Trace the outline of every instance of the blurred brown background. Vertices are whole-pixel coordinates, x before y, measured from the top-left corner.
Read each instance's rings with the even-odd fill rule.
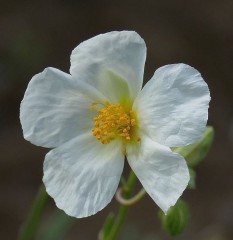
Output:
[[[233,160],[232,156],[233,136],[233,0],[179,1],[168,0],[100,1],[89,0],[45,1],[9,1],[0,1],[0,145],[1,150],[0,167],[0,239],[15,239],[20,226],[26,218],[41,181],[43,160],[47,150],[34,146],[23,139],[21,127],[19,121],[19,105],[29,81],[33,75],[41,71],[48,66],[52,66],[68,72],[70,63],[69,59],[72,49],[81,42],[97,34],[114,30],[135,30],[144,38],[148,48],[148,52],[145,73],[145,81],[149,80],[156,68],[166,64],[181,62],[192,65],[200,71],[208,84],[211,92],[212,98],[209,115],[209,125],[214,125],[216,136],[213,147],[207,158],[198,168],[197,190],[187,190],[183,197],[189,202],[192,214],[191,220],[185,232],[175,239],[192,239],[218,240],[233,239]],[[131,209],[124,231],[128,236],[122,235],[121,239],[156,239],[156,233],[160,233],[161,239],[172,239],[162,231],[157,216],[158,208],[148,196]],[[114,199],[106,209],[94,216],[76,221],[74,225],[65,239],[71,240],[75,239],[90,240],[95,239],[105,217],[111,210],[115,211],[117,205]],[[55,207],[52,202],[45,211],[49,212]]]

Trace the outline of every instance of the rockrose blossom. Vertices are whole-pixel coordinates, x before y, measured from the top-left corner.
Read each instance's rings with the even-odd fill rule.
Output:
[[[99,35],[81,43],[71,53],[70,75],[54,68],[48,68],[33,77],[28,86],[21,105],[20,117],[25,139],[36,145],[53,149],[45,156],[43,181],[49,195],[53,197],[57,206],[69,215],[79,218],[92,215],[104,208],[111,200],[118,186],[122,172],[125,157],[144,188],[157,205],[165,212],[174,205],[188,184],[189,178],[189,172],[186,162],[182,156],[171,151],[170,147],[185,146],[200,138],[205,129],[208,115],[208,106],[210,99],[208,87],[197,70],[188,65],[182,64],[173,64],[160,67],[142,89],[146,51],[145,41],[136,32],[130,31],[114,32]]]

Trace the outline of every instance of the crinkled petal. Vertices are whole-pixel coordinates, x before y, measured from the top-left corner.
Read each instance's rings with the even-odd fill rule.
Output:
[[[150,81],[145,86],[135,101],[134,105],[134,109],[138,114],[140,128],[147,134],[156,141],[167,146],[179,146],[191,144],[200,137],[205,129],[208,116],[208,110],[210,98],[209,88],[197,70],[185,64],[173,64],[164,66],[158,69]]]
[[[129,144],[127,147],[127,155],[128,161],[131,167],[137,176],[146,191],[160,208],[166,213],[170,207],[174,205],[185,189],[188,183],[189,179],[189,173],[188,168],[186,162],[183,157],[177,154],[172,152],[168,147],[158,144],[148,137],[143,135],[140,142],[136,144]]]
[[[46,68],[43,72],[38,74],[33,77],[29,84],[21,104],[20,111],[20,118],[25,139],[26,139],[37,145],[50,148],[58,146],[70,139],[87,131],[90,131],[93,125],[93,113],[88,108],[94,100],[90,98],[98,99],[98,94],[91,90],[92,87],[85,84],[81,85],[68,74],[53,68]]]
[[[146,46],[144,41],[136,32],[130,31],[123,31],[119,32],[115,31],[96,36],[88,40],[83,42],[74,49],[71,56],[71,67],[70,69],[71,75],[82,81],[86,82],[100,90],[110,101],[114,102],[119,101],[119,98],[126,98],[134,99],[137,94],[140,90],[143,82],[144,67],[146,56]]]
[[[60,209],[64,210],[67,214],[78,218],[85,217],[92,215],[104,208],[111,200],[118,186],[124,163],[124,158],[123,156],[120,142],[114,141],[108,144],[103,145],[90,134],[84,134],[76,138],[49,152],[46,156],[44,164],[44,174],[43,181],[46,187],[48,194],[54,198],[56,204]]]

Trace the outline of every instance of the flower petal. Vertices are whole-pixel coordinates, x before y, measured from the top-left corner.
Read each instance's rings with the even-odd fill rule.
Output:
[[[92,215],[104,208],[111,200],[118,186],[124,163],[124,158],[123,156],[120,142],[114,141],[108,144],[104,145],[99,142],[91,134],[84,134],[49,152],[46,156],[44,164],[44,174],[43,181],[46,187],[46,191],[53,197],[57,206],[65,211],[69,215],[79,218]]]
[[[43,72],[38,74],[33,77],[29,84],[21,104],[20,113],[20,118],[25,139],[26,139],[37,145],[51,148],[58,146],[74,137],[87,131],[90,131],[93,125],[93,113],[88,109],[93,101],[89,96],[93,96],[97,98],[96,94],[87,87],[89,86],[82,86],[69,75],[59,70],[52,68],[46,68]]]
[[[210,98],[209,88],[197,70],[185,64],[173,64],[171,65],[167,65],[158,69],[150,81],[145,86],[135,101],[134,108],[138,113],[139,123],[142,130],[154,140],[166,146],[179,146],[191,144],[191,143],[200,138],[205,129],[208,116],[208,110]]]
[[[139,179],[146,191],[160,208],[166,213],[169,208],[174,205],[183,192],[187,185],[189,180],[189,175],[188,168],[186,162],[183,157],[177,154],[172,152],[168,147],[158,144],[148,137],[144,135],[139,143],[135,144],[131,144],[127,146],[127,155],[128,161],[131,167]]]
[[[130,98],[134,99],[137,94],[140,90],[143,82],[144,67],[146,55],[146,46],[144,41],[136,32],[130,31],[123,31],[119,32],[115,31],[104,34],[101,34],[83,42],[74,49],[71,56],[71,67],[70,69],[71,75],[82,81],[86,82],[95,87],[99,90],[113,102],[118,100],[121,92],[129,91]],[[117,91],[115,86],[115,85],[117,85]]]

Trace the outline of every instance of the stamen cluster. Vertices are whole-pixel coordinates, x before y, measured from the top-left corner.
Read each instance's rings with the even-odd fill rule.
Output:
[[[99,113],[94,119],[94,127],[92,130],[93,135],[102,143],[105,144],[109,143],[112,140],[118,137],[120,137],[125,141],[130,141],[132,133],[132,128],[136,125],[136,121],[133,117],[133,112],[131,111],[126,111],[124,107],[120,104],[111,104],[107,102],[103,104],[101,103],[93,103],[90,108],[90,110],[95,111]],[[104,106],[101,108],[97,107],[97,105]]]

